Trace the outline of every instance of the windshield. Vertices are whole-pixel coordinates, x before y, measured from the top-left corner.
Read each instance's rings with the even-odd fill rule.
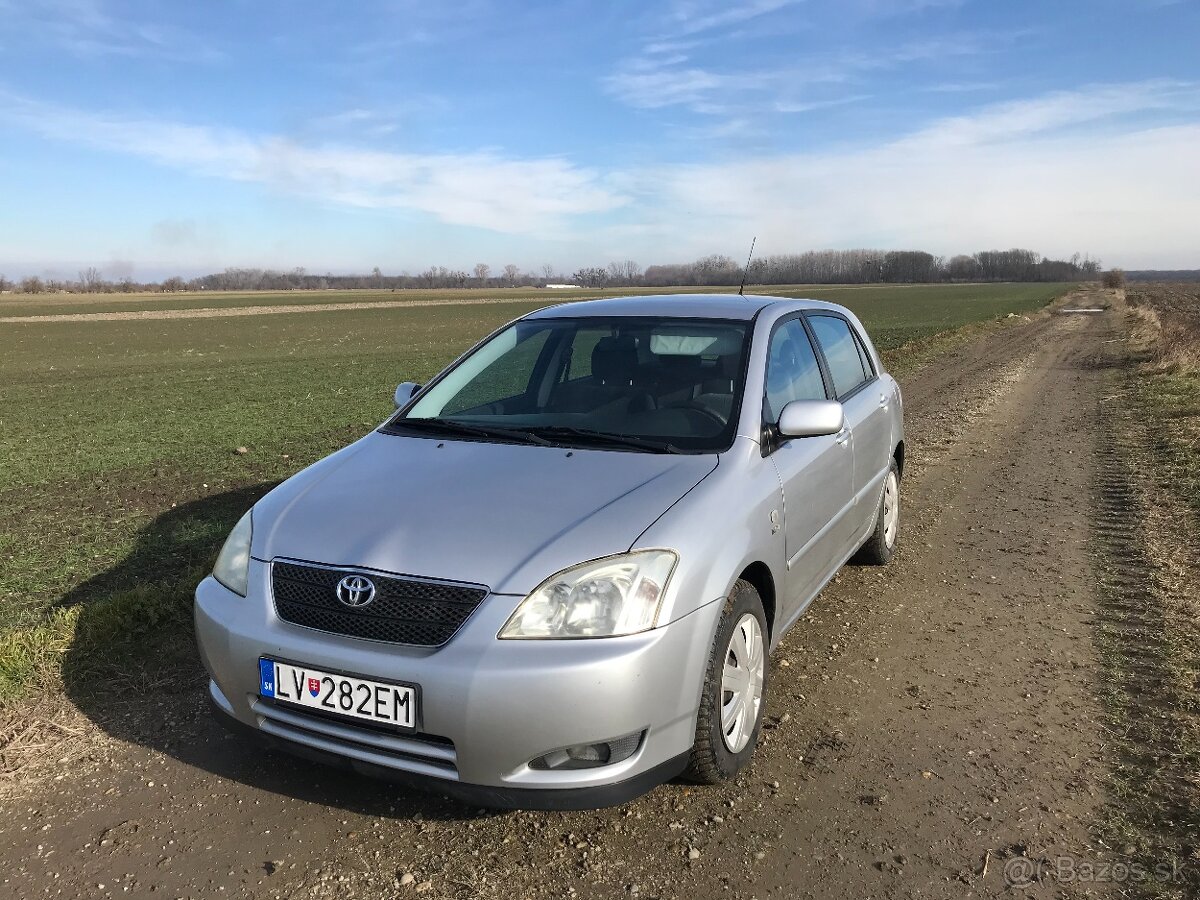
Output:
[[[533,440],[544,443],[664,452],[710,452],[726,449],[732,443],[745,369],[749,322],[663,317],[622,317],[618,318],[545,318],[519,321],[493,336],[428,388],[412,407],[388,423],[387,430],[458,435],[473,440]]]

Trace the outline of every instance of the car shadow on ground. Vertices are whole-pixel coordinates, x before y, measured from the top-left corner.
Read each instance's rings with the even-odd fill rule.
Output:
[[[207,678],[197,652],[192,621],[192,591],[210,568],[228,532],[243,513],[275,484],[264,483],[228,491],[175,507],[154,518],[139,532],[134,549],[120,562],[69,591],[60,605],[80,608],[74,640],[66,652],[62,668],[66,693],[81,711],[112,737],[170,756],[202,772],[289,797],[373,816],[402,818],[463,819],[478,817],[479,811],[444,797],[345,772],[261,747],[251,739],[228,733],[212,714],[207,699]]]

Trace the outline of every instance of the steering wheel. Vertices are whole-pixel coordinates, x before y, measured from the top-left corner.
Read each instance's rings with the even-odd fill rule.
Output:
[[[682,403],[674,403],[663,408],[670,409],[684,409],[697,412],[716,422],[722,429],[728,424],[727,419],[711,408],[694,400],[690,400]]]

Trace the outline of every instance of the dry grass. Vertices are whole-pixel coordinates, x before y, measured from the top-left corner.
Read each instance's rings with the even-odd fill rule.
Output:
[[[1154,446],[1160,478],[1166,487],[1180,497],[1192,514],[1189,524],[1193,534],[1200,538],[1200,284],[1149,284],[1130,289],[1126,295],[1132,349],[1139,364],[1140,377],[1135,386],[1142,413],[1154,422]]]
[[[1142,578],[1135,592],[1122,595],[1116,608],[1122,615],[1113,630],[1100,629],[1100,647],[1106,670],[1105,695],[1110,714],[1113,768],[1108,839],[1125,855],[1149,866],[1170,861],[1182,880],[1140,884],[1134,895],[1167,898],[1200,897],[1200,677],[1200,564],[1195,551],[1200,538],[1200,286],[1150,285],[1129,289],[1126,307],[1129,344],[1117,354],[1128,354],[1132,362],[1105,412],[1124,479],[1132,491],[1128,545],[1105,562],[1118,576]]]
[[[1170,317],[1164,322],[1163,317],[1153,306],[1141,304],[1127,307],[1131,334],[1131,342],[1143,357],[1142,370],[1149,375],[1175,374],[1180,375],[1195,375],[1200,372],[1200,335],[1184,321]]]
[[[102,731],[73,705],[63,703],[58,698],[44,697],[0,713],[0,797],[10,797],[36,788],[46,771],[77,759],[95,750],[98,743],[107,740]]]

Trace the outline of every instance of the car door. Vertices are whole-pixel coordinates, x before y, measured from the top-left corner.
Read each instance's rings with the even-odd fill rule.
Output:
[[[783,522],[788,583],[782,621],[789,624],[840,563],[848,550],[850,526],[849,516],[853,508],[853,451],[851,431],[846,429],[836,435],[783,439],[774,430],[783,407],[792,400],[829,398],[818,358],[802,318],[798,315],[776,324],[769,340],[763,414],[764,427],[776,437],[766,445],[779,477],[784,497]]]
[[[890,456],[890,422],[888,405],[890,401],[852,324],[842,315],[821,312],[808,314],[806,318],[815,337],[836,397],[843,405],[847,422],[853,433],[854,455],[854,489],[856,509],[852,517],[854,535],[860,535],[875,515],[878,498]]]

